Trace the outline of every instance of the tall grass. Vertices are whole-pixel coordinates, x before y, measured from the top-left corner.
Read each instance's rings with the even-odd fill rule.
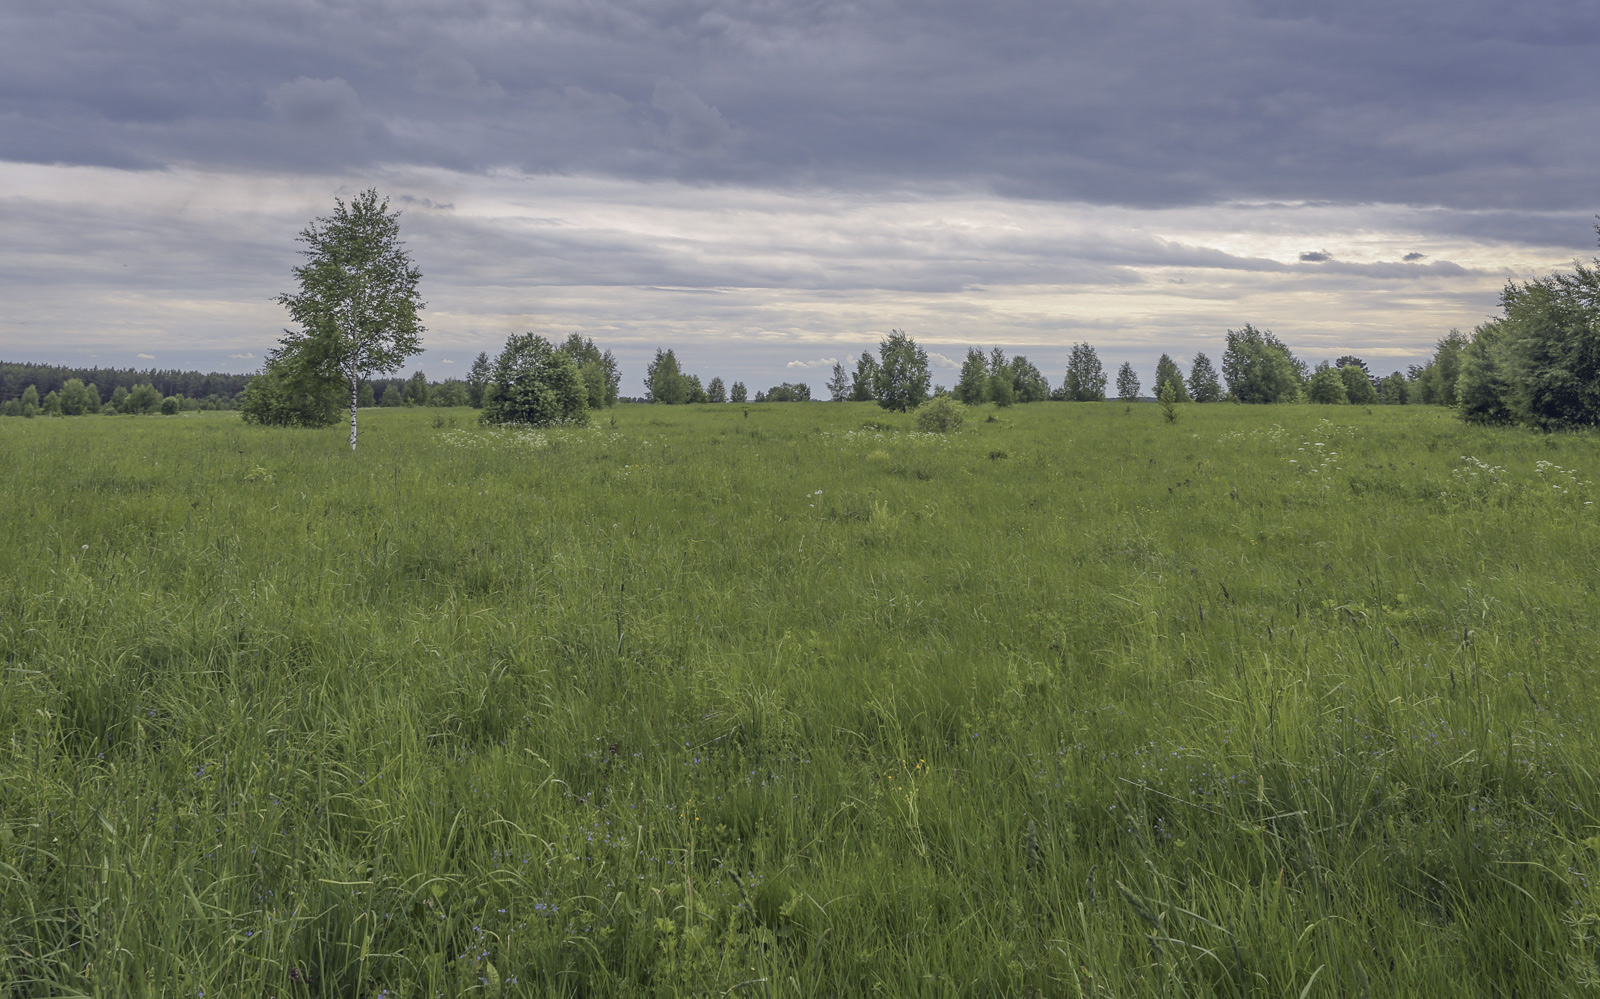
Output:
[[[217,413],[158,420],[9,420],[0,425],[0,569],[0,992],[15,996],[848,996],[1531,996],[1588,994],[1600,984],[1597,659],[1600,439],[1466,427],[1434,409],[1188,406],[1171,426],[1155,406],[1022,406],[948,436],[916,434],[909,417],[842,405],[623,407],[584,430],[494,431],[414,411],[371,411],[354,455],[329,432],[262,430]]]

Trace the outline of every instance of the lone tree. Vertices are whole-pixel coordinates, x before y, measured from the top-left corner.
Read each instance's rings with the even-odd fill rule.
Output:
[[[930,379],[927,354],[903,330],[891,329],[890,334],[879,345],[880,360],[874,375],[875,395],[881,407],[904,412],[915,408],[928,398]]]
[[[423,328],[417,317],[424,305],[416,289],[422,273],[412,262],[399,237],[399,211],[391,211],[375,189],[366,190],[347,203],[336,197],[334,214],[314,220],[299,236],[307,263],[292,270],[301,290],[278,296],[301,330],[284,332],[279,359],[294,362],[330,381],[348,383],[350,412],[350,447],[356,449],[359,388],[363,378],[398,370],[408,357],[420,353]]]
[[[1141,387],[1140,381],[1132,364],[1125,361],[1120,367],[1117,380],[1118,396],[1120,401],[1127,403],[1137,400]]]
[[[1086,343],[1077,343],[1072,346],[1063,387],[1063,397],[1068,401],[1100,402],[1105,400],[1106,375],[1096,352],[1092,346]]]

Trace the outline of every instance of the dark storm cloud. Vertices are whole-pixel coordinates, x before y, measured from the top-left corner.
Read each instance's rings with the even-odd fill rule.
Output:
[[[1199,3],[878,2],[587,2],[215,3],[210,0],[89,0],[69,4],[17,3],[0,12],[0,159],[130,167],[177,165],[304,173],[402,165],[608,175],[628,178],[858,188],[952,182],[1012,196],[1151,206],[1243,199],[1362,201],[1563,212],[1592,206],[1600,137],[1600,104],[1593,100],[1600,6],[1568,2],[1523,6],[1456,0],[1315,4],[1209,0]]]

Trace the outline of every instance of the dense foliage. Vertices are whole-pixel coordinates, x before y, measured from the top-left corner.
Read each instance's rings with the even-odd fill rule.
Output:
[[[1239,330],[1227,331],[1222,373],[1228,384],[1228,397],[1238,402],[1252,404],[1294,402],[1299,397],[1306,374],[1304,366],[1273,333],[1246,324]]]
[[[1478,422],[1514,421],[1545,431],[1600,426],[1600,259],[1591,267],[1578,263],[1574,272],[1507,286],[1502,295],[1503,317],[1478,327],[1463,354],[1455,392],[1464,418]]]
[[[1075,343],[1071,348],[1068,364],[1064,378],[1061,395],[1065,401],[1097,402],[1105,400],[1106,374],[1094,348],[1086,343]]]
[[[260,373],[249,382],[241,396],[239,409],[244,422],[264,426],[319,428],[329,426],[339,420],[343,396],[343,386],[320,371],[310,370],[299,355],[274,352]]]
[[[915,408],[928,398],[930,385],[927,352],[902,330],[892,329],[879,345],[879,358],[873,374],[874,396],[882,408],[904,412]]]
[[[485,392],[481,421],[490,424],[519,424],[531,427],[582,424],[588,420],[590,389],[573,354],[558,349],[543,337],[530,333],[512,335],[494,362]]]

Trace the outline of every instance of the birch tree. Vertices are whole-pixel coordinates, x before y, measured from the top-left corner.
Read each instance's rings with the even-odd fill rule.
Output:
[[[395,371],[411,356],[421,352],[422,325],[417,315],[424,306],[416,289],[421,276],[399,239],[399,211],[391,211],[375,189],[367,189],[347,203],[337,198],[333,215],[316,218],[297,238],[307,246],[301,253],[307,261],[292,270],[301,290],[278,296],[301,330],[286,330],[281,342],[283,354],[294,355],[308,370],[348,385],[350,412],[350,448],[356,450],[359,388],[363,378]]]

